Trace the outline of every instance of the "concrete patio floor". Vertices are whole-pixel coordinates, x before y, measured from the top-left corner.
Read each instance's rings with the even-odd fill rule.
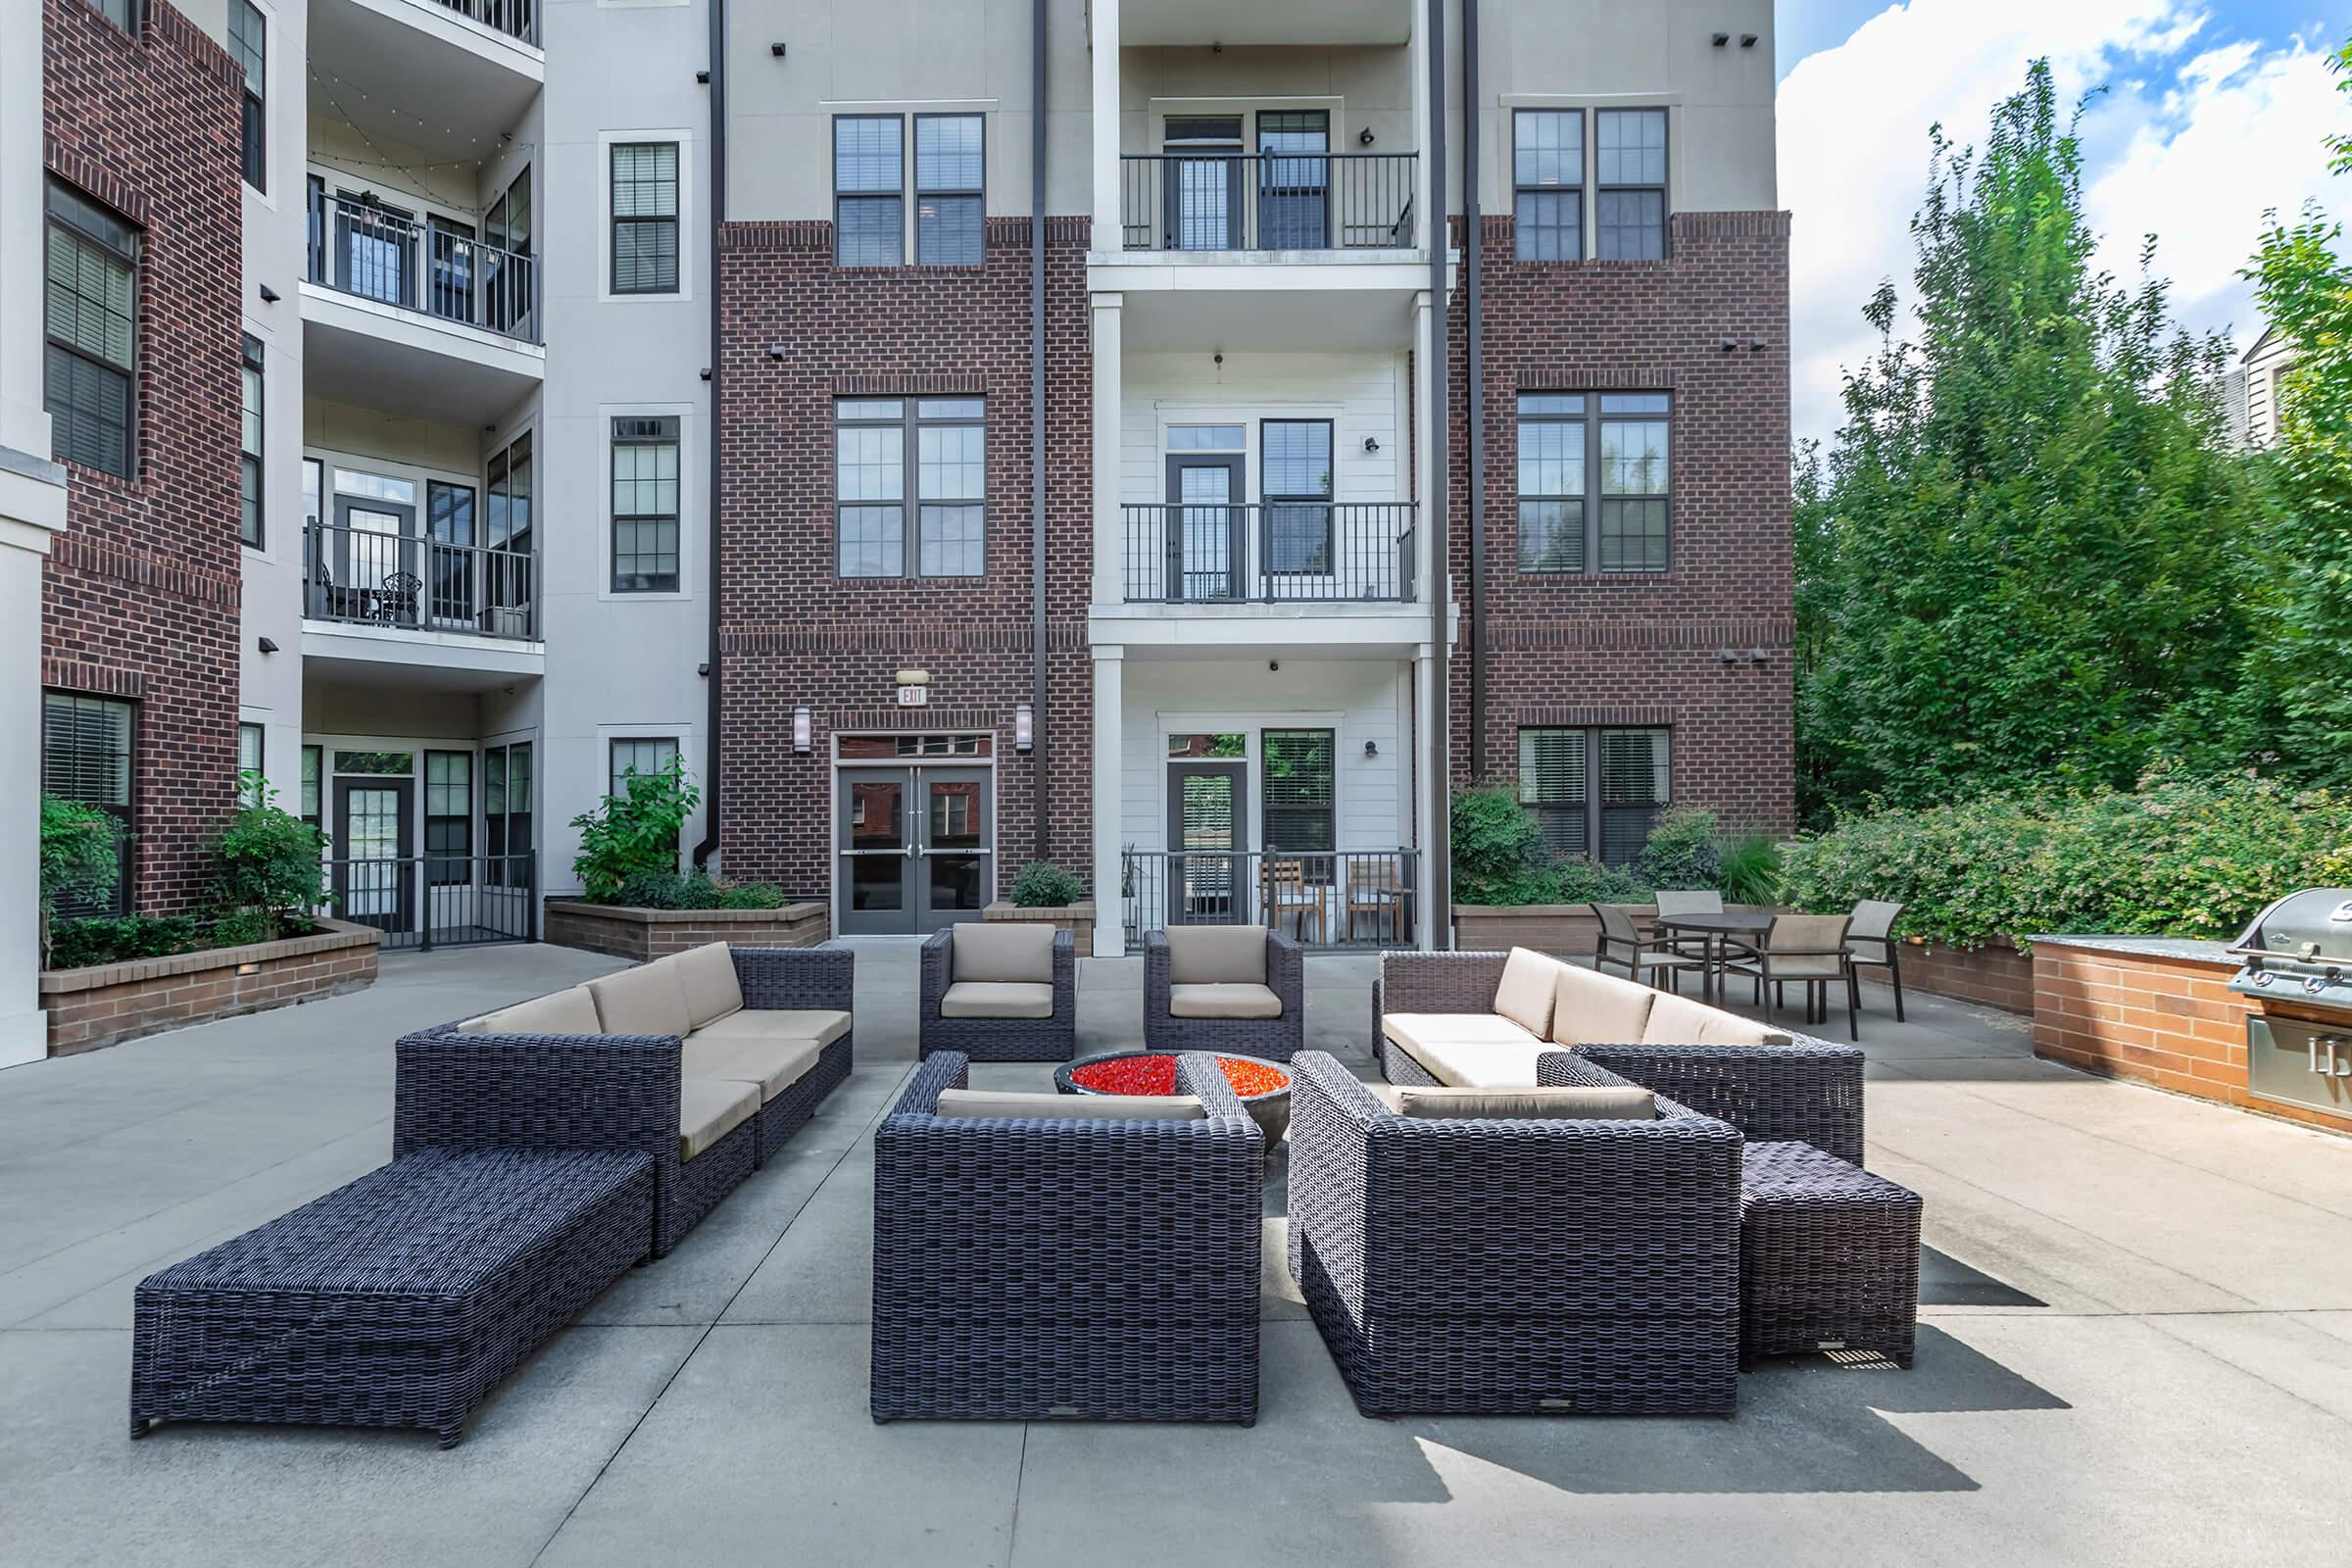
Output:
[[[858,948],[858,1071],[783,1157],[751,1179],[669,1258],[626,1277],[490,1399],[454,1452],[422,1434],[187,1425],[126,1439],[130,1298],[141,1276],[370,1169],[389,1155],[393,1041],[401,1032],[606,972],[612,962],[547,947],[391,957],[371,992],[0,1073],[0,1564],[1422,1564],[1495,1563],[2343,1564],[2352,1507],[2340,1471],[2352,1445],[2352,1142],[2084,1076],[2033,1059],[2024,1020],[1923,997],[1898,1027],[1883,991],[1866,991],[1871,1167],[1926,1195],[1923,1324],[1914,1372],[1789,1359],[1745,1377],[1736,1419],[1360,1419],[1282,1270],[1280,1217],[1268,1219],[1262,1414],[1255,1428],[872,1424],[865,1413],[872,1131],[914,1061],[912,944],[865,941]],[[1309,1040],[1368,1071],[1369,958],[1309,960]],[[1124,958],[1083,965],[1082,1051],[1139,1037],[1141,966]],[[979,1084],[1044,1086],[1045,1067],[979,1067]]]

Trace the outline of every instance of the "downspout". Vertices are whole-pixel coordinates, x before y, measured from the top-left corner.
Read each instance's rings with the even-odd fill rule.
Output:
[[[1048,0],[1032,0],[1032,94],[1030,295],[1031,322],[1030,361],[1032,524],[1031,553],[1032,600],[1032,811],[1035,835],[1034,859],[1050,859],[1046,789],[1048,737],[1052,732],[1047,713],[1047,474],[1046,344],[1048,81]]]
[[[1487,399],[1483,375],[1483,234],[1479,17],[1481,0],[1462,0],[1462,75],[1465,110],[1464,161],[1465,253],[1467,271],[1467,397],[1464,415],[1467,420],[1469,563],[1467,648],[1470,666],[1469,765],[1473,778],[1483,775],[1487,707],[1483,602],[1486,571],[1486,436],[1484,416]]]
[[[710,392],[708,425],[709,466],[706,542],[709,660],[706,696],[704,794],[706,833],[691,851],[695,868],[705,869],[719,845],[722,672],[720,643],[721,391],[722,366],[719,243],[726,187],[725,0],[706,0],[709,24],[710,188],[708,236],[710,323],[709,334]]]
[[[1436,792],[1431,817],[1435,841],[1427,847],[1432,946],[1441,952],[1452,946],[1450,897],[1449,651],[1447,642],[1449,587],[1446,412],[1451,393],[1447,371],[1447,283],[1449,237],[1446,186],[1445,32],[1446,0],[1426,0],[1431,179],[1430,259],[1431,324],[1430,425],[1432,517],[1428,518],[1433,567],[1430,591],[1434,679],[1428,725],[1427,787]]]

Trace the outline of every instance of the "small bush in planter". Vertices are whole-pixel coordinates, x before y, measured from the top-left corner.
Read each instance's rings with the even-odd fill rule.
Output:
[[[1084,898],[1084,885],[1077,876],[1049,862],[1035,861],[1019,867],[1007,891],[1010,903],[1019,907],[1046,908],[1066,907]]]
[[[762,881],[734,882],[712,876],[702,868],[682,874],[672,870],[657,869],[634,872],[621,884],[612,903],[624,906],[674,910],[773,909],[788,902],[782,888]]]
[[[274,805],[275,795],[257,771],[242,774],[245,804],[215,841],[216,902],[221,916],[213,946],[229,946],[268,941],[310,930],[309,912],[326,902],[323,865],[324,840],[319,831]]]
[[[580,849],[572,864],[590,903],[622,904],[621,888],[631,877],[652,871],[677,877],[678,847],[683,827],[700,802],[699,789],[686,780],[682,760],[673,758],[666,766],[652,773],[627,772],[622,796],[608,796],[595,809],[575,817],[569,825],[580,831]]]

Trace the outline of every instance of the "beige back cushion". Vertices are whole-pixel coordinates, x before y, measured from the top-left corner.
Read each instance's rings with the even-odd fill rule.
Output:
[[[957,982],[1052,984],[1053,978],[1053,952],[1055,928],[1046,923],[996,923],[964,922],[952,927],[952,979]]]
[[[1190,1096],[1070,1096],[1049,1093],[949,1089],[940,1093],[935,1113],[942,1118],[958,1119],[1145,1120],[1177,1121],[1205,1119],[1206,1112],[1200,1099]]]
[[[1719,892],[1712,890],[1660,890],[1654,896],[1658,914],[1668,916],[1690,914],[1722,913],[1725,907]]]
[[[604,1033],[595,1004],[585,986],[578,986],[525,1002],[461,1023],[460,1033],[488,1033],[535,1037],[593,1035]]]
[[[1557,980],[1549,1039],[1564,1044],[1608,1044],[1641,1042],[1658,992],[1634,981],[1573,964],[1562,964]]]
[[[1766,950],[1772,953],[1838,953],[1844,941],[1851,916],[1843,915],[1800,914],[1781,914],[1775,916],[1766,937]]]
[[[1698,1044],[1709,1045],[1762,1046],[1786,1046],[1791,1043],[1791,1037],[1786,1032],[1724,1010],[1709,1008],[1710,1016],[1702,1025]]]
[[[1170,984],[1266,984],[1266,927],[1253,925],[1173,927],[1166,932],[1170,950]]]
[[[698,1029],[744,1008],[744,1001],[729,947],[724,942],[705,945],[661,960],[675,969],[686,999],[690,1026]]]
[[[1515,947],[1510,950],[1493,1003],[1493,1012],[1520,1025],[1538,1039],[1544,1038],[1550,1025],[1559,970],[1565,966],[1554,959],[1523,948]]]
[[[658,964],[645,965],[588,982],[605,1034],[639,1036],[685,1036],[690,1028],[686,998],[676,967]]]
[[[1532,1088],[1500,1090],[1466,1088],[1415,1088],[1369,1084],[1368,1088],[1392,1112],[1407,1117],[1448,1119],[1476,1118],[1489,1119],[1656,1120],[1655,1098],[1651,1091],[1631,1086]]]
[[[1788,1045],[1788,1034],[1687,998],[1657,993],[1646,1027],[1637,1043],[1682,1045]],[[1593,1042],[1598,1045],[1622,1042]]]

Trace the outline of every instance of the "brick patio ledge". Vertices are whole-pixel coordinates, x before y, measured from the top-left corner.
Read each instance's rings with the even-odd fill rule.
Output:
[[[47,1013],[50,1054],[72,1054],[221,1017],[258,1011],[364,988],[376,978],[381,930],[323,917],[315,933],[279,940],[43,972],[37,981],[41,1006]]]

